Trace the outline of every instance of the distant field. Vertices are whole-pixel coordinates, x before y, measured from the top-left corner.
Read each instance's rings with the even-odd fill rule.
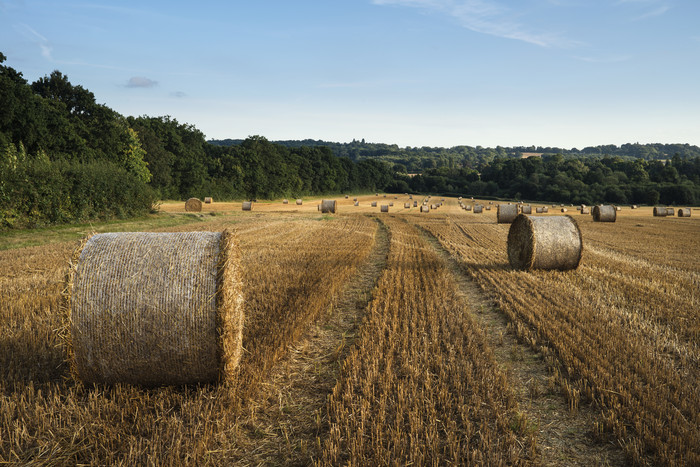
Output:
[[[0,464],[43,464],[386,465],[510,464],[579,465],[700,465],[700,211],[694,210],[691,218],[653,218],[652,207],[622,208],[615,223],[598,223],[572,206],[565,207],[581,228],[585,252],[577,271],[515,271],[507,263],[506,244],[509,225],[496,223],[496,202],[477,201],[493,208],[480,214],[464,211],[453,197],[428,213],[417,212],[425,197],[388,194],[358,196],[359,207],[349,198],[339,197],[337,214],[319,213],[320,198],[304,198],[302,206],[277,200],[254,203],[252,211],[242,211],[241,202],[204,204],[201,213],[185,213],[184,202],[163,202],[160,214],[132,221],[13,233],[0,237]],[[246,323],[239,377],[233,385],[146,389],[125,385],[86,387],[70,379],[62,345],[55,332],[61,325],[61,298],[68,261],[81,236],[92,231],[221,231],[227,227],[236,233],[242,253]],[[548,216],[561,215],[561,207],[549,205]],[[392,203],[389,213],[380,213],[380,205]],[[432,197],[427,203],[439,204],[443,197]]]

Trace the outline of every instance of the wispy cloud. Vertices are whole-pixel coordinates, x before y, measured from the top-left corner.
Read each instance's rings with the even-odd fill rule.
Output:
[[[667,5],[662,5],[655,9],[642,14],[632,18],[631,21],[637,21],[645,19],[662,15],[667,12],[671,7]]]
[[[181,91],[170,92],[170,96],[176,98],[183,98],[187,97],[187,94],[185,92]]]
[[[630,55],[621,55],[617,56],[574,56],[575,59],[586,62],[591,63],[609,64],[625,62],[631,60],[633,57]]]
[[[16,26],[16,29],[22,34],[33,42],[38,45],[41,51],[41,55],[48,60],[53,61],[52,52],[53,48],[49,40],[27,24],[21,23]]]
[[[130,78],[125,86],[125,87],[130,88],[152,88],[158,85],[158,82],[145,77],[137,76]]]
[[[434,11],[452,17],[462,26],[475,32],[522,41],[544,47],[572,47],[579,43],[552,33],[543,34],[535,32],[513,18],[518,16],[518,12],[492,1],[482,0],[372,0],[375,5],[393,5],[417,8]]]

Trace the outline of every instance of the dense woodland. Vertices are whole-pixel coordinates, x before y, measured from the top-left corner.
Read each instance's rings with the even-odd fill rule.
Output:
[[[242,140],[206,141],[204,134],[194,126],[169,117],[124,116],[96,101],[93,93],[79,85],[74,85],[58,70],[30,84],[19,71],[4,65],[5,56],[0,53],[0,229],[40,226],[102,218],[137,216],[153,209],[158,200],[211,196],[218,200],[287,197],[380,191],[470,195],[593,204],[602,202],[656,204],[700,204],[700,147],[687,145],[637,144],[566,150],[555,148],[489,148],[462,146],[450,148],[400,148],[395,145],[364,143],[334,143],[311,140],[272,142],[258,135]],[[522,158],[523,153],[544,153],[541,157]]]

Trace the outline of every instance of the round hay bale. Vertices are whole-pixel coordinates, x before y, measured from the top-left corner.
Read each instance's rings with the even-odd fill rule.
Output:
[[[382,212],[389,212],[389,205],[381,205],[380,210]]]
[[[411,205],[410,203],[404,203],[404,208],[406,209],[410,209]]]
[[[481,205],[474,205],[473,208],[473,213],[478,214],[483,212],[483,206]]]
[[[653,209],[653,216],[656,217],[664,217],[667,215],[667,211],[665,207],[661,207],[655,206]]]
[[[201,212],[202,208],[202,201],[197,198],[191,198],[186,201],[185,206],[185,211],[190,212]]]
[[[354,202],[357,202],[358,200],[357,196],[356,198],[355,196],[353,199]]]
[[[417,207],[418,206],[418,202],[417,201],[413,201],[413,207]]]
[[[345,199],[348,199],[349,197],[350,196],[346,194],[345,197]]]
[[[623,209],[619,206],[615,206],[615,210],[617,211],[621,211]]]
[[[540,207],[536,207],[536,213],[538,213],[539,214],[544,212],[544,208]]]
[[[433,210],[437,209],[437,205],[433,204],[431,204],[430,208]]]
[[[337,205],[337,204],[336,200],[322,200],[320,207],[321,212],[324,213],[336,213]]]
[[[296,199],[296,205],[302,205],[303,203],[302,199]]]
[[[392,203],[391,201],[389,204],[390,207],[393,207],[394,205],[393,201]]]
[[[691,209],[689,208],[679,208],[678,211],[678,217],[691,217]]]
[[[631,209],[636,209],[639,207],[637,205],[633,205],[632,204]]]
[[[548,213],[549,208],[545,206],[541,209],[543,209],[543,213]]]
[[[499,204],[497,207],[497,223],[512,223],[518,215],[518,209],[517,205],[509,204]]]
[[[471,211],[472,209],[472,205],[466,205],[464,209],[467,211]]]
[[[73,377],[85,383],[125,383],[146,386],[173,385],[232,381],[242,352],[243,303],[239,250],[230,231],[222,232],[150,233],[137,232],[97,234],[85,240],[76,251],[67,276],[65,320],[68,356]]]
[[[566,208],[561,208],[561,212],[564,213],[568,211],[568,209]]]
[[[206,204],[212,204],[213,202],[213,201],[212,197],[205,197],[204,202]]]
[[[484,208],[488,211],[492,210],[491,209],[491,206],[487,206]]]
[[[425,205],[421,205],[420,210],[420,212],[424,213],[428,213],[430,211],[429,207]]]
[[[521,212],[524,214],[530,214],[532,213],[532,209],[530,205],[524,205],[523,207],[522,205]]]
[[[586,207],[582,207],[580,213],[583,214],[590,214],[590,208]]]
[[[377,207],[377,203],[378,202],[375,201],[371,202],[371,207]]]
[[[666,208],[667,210],[667,216],[669,216],[673,217],[675,214],[675,209],[673,208]]]
[[[549,270],[553,269],[564,270],[576,269],[580,262],[583,250],[581,233],[575,220],[570,216],[528,216],[521,213],[511,225],[508,236],[507,247],[509,262],[513,268],[526,270],[539,269]]]
[[[283,204],[287,204],[289,203],[288,199],[283,199]]]
[[[252,209],[253,203],[250,201],[244,201],[242,204],[242,210],[245,211],[251,211]]]
[[[592,211],[593,220],[596,222],[616,222],[617,211],[614,206],[608,205],[600,205],[593,207],[593,213]]]
[[[359,201],[354,201],[354,206],[359,206]]]

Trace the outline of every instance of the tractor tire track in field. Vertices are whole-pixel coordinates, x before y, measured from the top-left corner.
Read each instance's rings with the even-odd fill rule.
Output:
[[[366,261],[347,282],[339,296],[335,299],[327,318],[311,325],[303,337],[289,349],[288,354],[274,368],[268,381],[264,384],[256,401],[251,401],[251,412],[247,420],[242,422],[242,435],[238,451],[242,455],[236,459],[236,465],[308,465],[319,459],[322,443],[328,429],[327,402],[337,379],[342,364],[353,343],[375,286],[386,265],[390,245],[388,228],[377,219],[377,227],[374,245]]]
[[[565,396],[548,369],[542,355],[529,346],[518,341],[512,325],[506,316],[471,278],[457,259],[427,230],[419,226],[430,244],[445,261],[454,276],[465,303],[465,310],[471,314],[484,331],[498,363],[508,376],[511,388],[518,401],[519,410],[525,415],[532,430],[536,431],[542,465],[577,465],[581,466],[604,465],[626,465],[624,455],[617,445],[596,441],[593,431],[596,414],[593,408],[581,406],[573,413]]]

